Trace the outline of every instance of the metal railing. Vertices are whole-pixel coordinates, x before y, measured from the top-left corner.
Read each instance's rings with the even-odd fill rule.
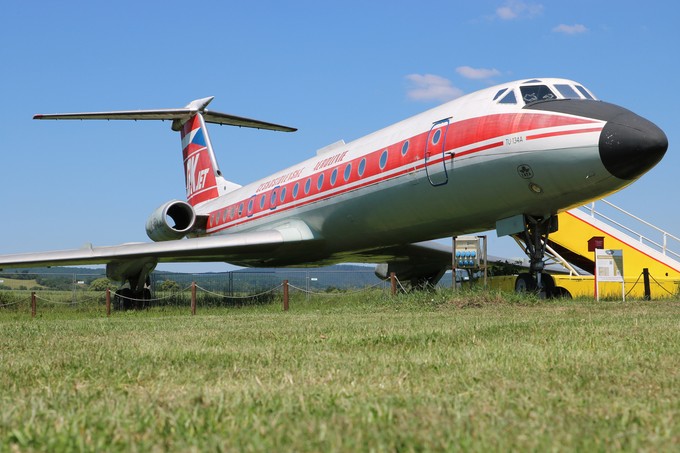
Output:
[[[588,205],[580,208],[588,213],[593,217],[603,221],[608,224],[617,228],[638,239],[640,243],[650,246],[664,255],[676,260],[680,260],[680,238],[644,220],[604,199],[598,200],[623,215],[628,219],[632,219],[647,228],[661,236],[660,242],[649,237],[620,222],[615,220],[599,211],[595,209],[596,201]],[[676,244],[678,252],[674,251],[669,248],[669,242]]]

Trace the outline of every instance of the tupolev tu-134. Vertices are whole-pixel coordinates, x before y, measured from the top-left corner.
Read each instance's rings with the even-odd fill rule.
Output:
[[[39,119],[171,120],[173,130],[180,133],[185,173],[186,201],[172,200],[159,207],[146,221],[146,230],[152,242],[0,256],[0,268],[65,265],[106,264],[107,277],[123,283],[118,297],[149,298],[149,290],[145,288],[150,273],[160,262],[225,262],[248,267],[279,267],[354,262],[380,263],[375,272],[384,277],[395,271],[398,278],[417,284],[437,282],[451,264],[451,251],[431,240],[494,229],[501,235],[514,235],[524,241],[533,286],[540,288],[547,237],[558,228],[556,214],[620,190],[636,180],[660,161],[669,147],[665,133],[653,123],[624,108],[598,100],[584,85],[567,79],[545,78],[511,82],[474,92],[350,142],[339,141],[322,149],[313,157],[260,180],[242,186],[227,180],[219,168],[205,123],[212,123],[291,132],[296,128],[207,110],[212,97],[196,100],[183,108],[35,115]]]

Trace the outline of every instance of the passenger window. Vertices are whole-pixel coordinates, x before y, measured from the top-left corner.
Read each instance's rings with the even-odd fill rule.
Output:
[[[516,104],[517,102],[514,90],[512,90],[502,98],[499,102],[501,104]]]
[[[434,134],[432,139],[432,143],[433,145],[437,145],[440,139],[441,135],[441,129],[437,129]]]
[[[358,176],[361,177],[363,176],[365,170],[366,164],[366,160],[364,157],[360,162],[358,168]]]
[[[407,140],[403,143],[401,151],[402,156],[404,156],[407,154],[409,147],[409,141]]]
[[[344,180],[347,181],[350,179],[351,174],[352,164],[350,163],[348,163],[345,168],[344,175]]]
[[[564,98],[571,99],[580,99],[580,97],[576,91],[569,85],[563,84],[555,84],[555,87],[560,93]]]
[[[388,149],[384,150],[380,158],[379,163],[380,168],[382,171],[386,167],[388,156]]]
[[[556,99],[556,97],[552,91],[548,87],[544,85],[535,85],[531,86],[521,86],[520,89],[522,96],[523,100],[528,104],[539,101]]]

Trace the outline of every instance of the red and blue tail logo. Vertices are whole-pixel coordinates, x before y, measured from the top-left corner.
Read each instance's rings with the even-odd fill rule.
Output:
[[[218,193],[211,147],[203,119],[200,114],[196,114],[182,127],[181,134],[186,183],[187,201],[193,206],[217,197]]]

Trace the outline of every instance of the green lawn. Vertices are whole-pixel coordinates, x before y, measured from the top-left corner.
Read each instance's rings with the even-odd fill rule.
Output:
[[[448,293],[401,296],[393,299],[378,292],[368,295],[292,299],[290,312],[282,312],[279,304],[237,308],[201,309],[193,318],[186,309],[177,308],[118,313],[107,319],[100,305],[89,311],[55,306],[31,320],[28,306],[0,309],[0,450],[215,451],[511,451],[592,450],[668,451],[680,449],[680,301],[632,302],[543,301],[469,292],[452,300]]]
[[[40,285],[39,285],[35,279],[25,280],[2,277],[0,280],[0,285],[5,286],[13,290],[21,288],[27,289],[34,288],[44,288]]]

